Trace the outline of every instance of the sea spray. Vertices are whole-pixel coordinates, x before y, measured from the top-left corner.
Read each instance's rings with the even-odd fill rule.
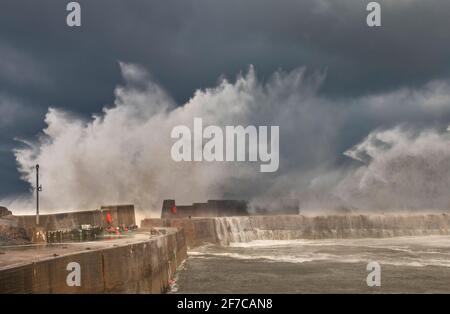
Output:
[[[45,121],[47,125],[36,141],[27,141],[26,146],[15,151],[19,171],[31,189],[34,184],[34,165],[41,164],[41,180],[45,190],[41,195],[41,207],[44,212],[93,209],[103,204],[120,203],[133,203],[144,216],[159,216],[163,199],[172,198],[181,204],[221,198],[247,199],[256,203],[270,202],[274,196],[300,199],[301,211],[322,212],[329,209],[343,212],[360,211],[399,211],[448,210],[450,203],[450,145],[448,131],[438,128],[425,130],[415,127],[397,127],[386,130],[377,129],[358,145],[350,149],[353,144],[342,145],[339,138],[353,125],[355,113],[363,111],[365,116],[376,121],[382,112],[389,115],[393,121],[404,121],[403,113],[406,109],[434,119],[435,115],[449,110],[450,84],[443,82],[428,84],[415,90],[402,89],[388,93],[331,101],[319,93],[326,77],[325,73],[319,72],[307,75],[304,67],[288,72],[279,71],[264,81],[259,81],[252,66],[247,73],[239,75],[234,82],[223,79],[214,87],[196,91],[191,99],[183,105],[178,105],[140,66],[120,63],[125,84],[116,88],[114,104],[105,107],[102,113],[87,119],[82,119],[56,108],[49,108]],[[280,168],[275,174],[259,173],[257,165],[245,162],[176,163],[170,157],[171,142],[170,133],[175,125],[191,125],[194,117],[201,117],[205,125],[280,125]],[[0,201],[17,213],[34,211],[34,202],[31,194]],[[337,157],[346,150],[353,163],[343,166]],[[346,112],[339,107],[345,103]]]

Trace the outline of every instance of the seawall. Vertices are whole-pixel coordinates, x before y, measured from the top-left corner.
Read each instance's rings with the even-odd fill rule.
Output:
[[[48,230],[69,229],[77,228],[83,224],[95,226],[106,226],[106,215],[109,214],[112,221],[112,225],[117,226],[123,225],[127,226],[136,224],[134,208],[134,205],[114,205],[110,206],[103,206],[99,209],[95,210],[86,210],[74,212],[68,212],[39,215],[39,226],[36,226],[36,215],[25,215],[15,216],[18,221],[18,225],[28,230],[38,227]]]
[[[166,219],[144,219],[141,223],[141,227],[171,227],[184,228],[188,246],[193,247],[206,243],[214,243],[226,245],[232,242],[246,242],[254,240],[318,239],[335,238],[377,238],[401,236],[446,235],[450,234],[450,214],[430,214],[424,215],[414,214],[406,215],[347,215],[309,216],[297,215],[263,216],[233,217]]]
[[[163,234],[152,236],[147,232],[142,232],[137,236],[133,238],[117,240],[73,243],[66,243],[59,245],[37,245],[28,247],[0,248],[0,293],[163,293],[168,289],[170,280],[172,275],[187,256],[186,238],[182,229],[170,228],[162,230]],[[67,286],[66,279],[70,272],[67,270],[68,264],[74,262],[79,263],[81,272],[81,286]]]

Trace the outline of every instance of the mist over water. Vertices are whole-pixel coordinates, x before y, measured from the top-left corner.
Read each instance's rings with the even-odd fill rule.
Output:
[[[232,81],[221,79],[215,87],[196,91],[188,102],[180,106],[138,65],[120,63],[125,84],[115,89],[115,103],[105,107],[102,113],[86,120],[56,108],[49,108],[45,118],[47,126],[35,140],[15,151],[18,167],[23,179],[33,187],[35,179],[34,165],[40,163],[41,182],[45,190],[40,194],[42,211],[93,209],[105,204],[132,203],[146,216],[159,215],[162,199],[173,198],[180,204],[221,198],[250,199],[254,206],[270,202],[275,198],[297,198],[301,200],[301,209],[319,213],[324,209],[383,210],[447,210],[450,205],[450,137],[441,120],[435,123],[437,115],[450,116],[450,83],[437,80],[414,90],[406,88],[391,92],[349,99],[332,100],[320,94],[320,88],[326,80],[326,72],[309,73],[304,67],[288,72],[278,71],[264,81],[259,80],[253,67]],[[174,140],[170,138],[172,127],[183,124],[191,128],[195,117],[202,117],[204,125],[280,126],[280,169],[274,173],[259,173],[259,163],[240,162],[173,162],[169,154]],[[354,124],[371,120],[372,130],[361,136],[359,145],[347,144],[342,138]],[[30,211],[34,208],[32,193],[19,198],[1,200],[1,203],[20,213]],[[430,123],[418,126],[411,117],[418,114],[429,119]]]

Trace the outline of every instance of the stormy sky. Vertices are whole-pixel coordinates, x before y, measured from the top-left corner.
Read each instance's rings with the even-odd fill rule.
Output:
[[[414,89],[433,81],[450,79],[450,2],[446,0],[391,0],[379,1],[382,8],[382,27],[369,29],[366,24],[366,6],[369,1],[355,0],[174,0],[95,0],[79,1],[82,8],[82,28],[70,28],[65,24],[67,0],[41,0],[32,2],[25,0],[1,0],[0,9],[0,197],[28,191],[30,185],[20,180],[12,149],[21,145],[15,138],[32,139],[44,128],[44,117],[49,107],[63,108],[79,116],[88,117],[113,103],[115,86],[122,83],[119,61],[142,65],[180,106],[191,98],[195,90],[215,85],[222,75],[231,79],[253,63],[260,79],[264,80],[278,69],[290,70],[303,66],[309,71],[326,71],[326,78],[318,93],[340,105],[339,111],[345,112],[346,100],[354,106],[350,99],[407,88]],[[390,115],[372,120],[361,112],[365,119],[356,119],[339,138],[343,149],[355,144],[372,129],[405,122],[421,125],[440,125],[450,122],[450,103],[432,114],[424,116],[422,111],[405,110],[403,117],[393,121]]]

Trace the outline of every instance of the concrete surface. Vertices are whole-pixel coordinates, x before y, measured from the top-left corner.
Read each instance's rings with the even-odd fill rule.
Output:
[[[39,216],[40,221],[39,226],[47,230],[71,229],[76,228],[83,224],[88,224],[94,226],[106,226],[106,214],[110,213],[112,220],[112,226],[118,226],[123,225],[127,226],[136,224],[135,220],[134,205],[115,205],[111,206],[103,206],[98,210],[81,211],[50,214],[44,214]],[[16,216],[18,220],[19,226],[27,229],[36,228],[36,219],[35,215],[24,215],[20,216]]]
[[[143,231],[136,233],[133,237],[113,238],[109,240],[88,242],[36,245],[0,247],[0,293],[163,293],[169,288],[169,281],[179,265],[183,262],[187,255],[187,249],[184,231],[173,228],[162,230],[167,234],[155,235]],[[69,287],[66,283],[66,279],[69,273],[66,268],[69,262],[78,262],[81,267],[81,287]]]
[[[265,204],[268,206],[260,207],[262,206],[250,208],[248,202],[243,200],[209,200],[205,203],[194,203],[191,205],[184,205],[176,204],[175,200],[168,199],[163,201],[161,216],[161,218],[170,218],[207,217],[225,217],[238,216],[261,215],[299,215],[299,201],[294,199],[274,199],[272,204]]]
[[[171,227],[184,228],[188,246],[193,247],[206,243],[211,243],[227,245],[231,242],[248,242],[254,240],[320,239],[335,238],[363,238],[368,237],[377,238],[405,236],[440,235],[450,235],[450,214],[433,214],[385,215],[345,215],[311,216],[295,215],[231,217],[162,219],[144,219],[141,223],[141,227]]]

